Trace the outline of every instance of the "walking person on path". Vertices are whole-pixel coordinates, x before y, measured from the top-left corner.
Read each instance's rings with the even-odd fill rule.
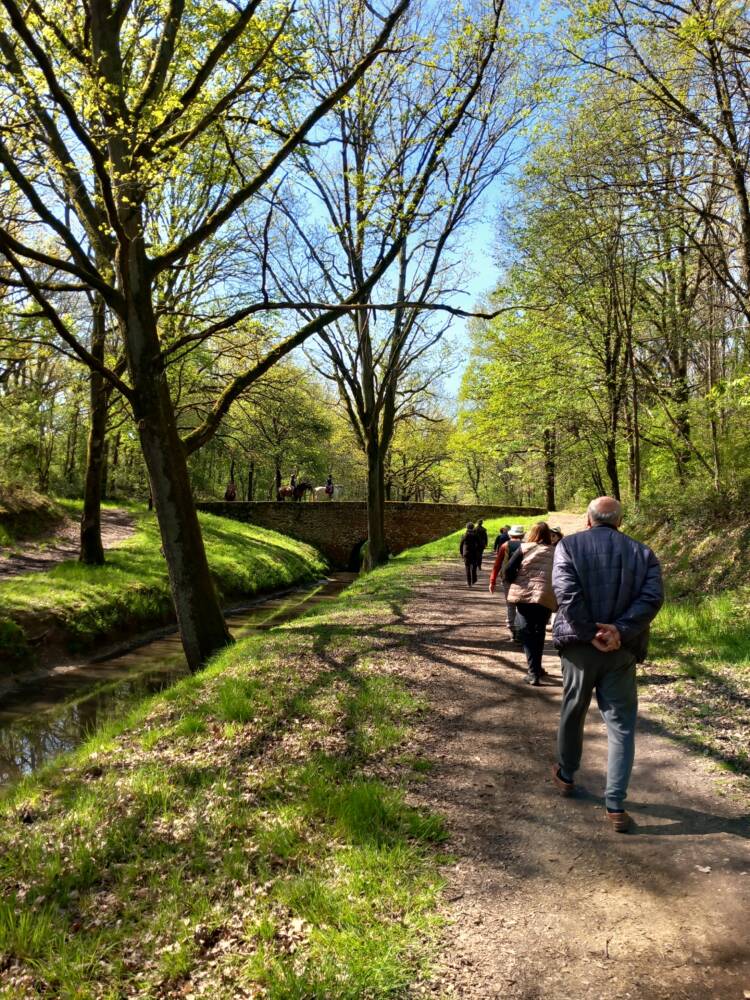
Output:
[[[505,571],[511,557],[520,546],[525,532],[523,526],[508,526],[508,538],[498,547],[489,582],[489,593],[494,594],[498,577],[500,578],[506,600],[507,618],[507,623],[509,631],[509,637],[515,642],[519,642],[516,627],[516,606],[508,600],[511,583],[505,580]]]
[[[509,540],[510,525],[506,525],[501,528],[499,533],[496,537],[493,544],[493,552],[496,554],[501,546]]]
[[[636,663],[646,658],[650,623],[659,611],[664,599],[660,564],[651,549],[621,532],[622,504],[610,497],[600,497],[590,503],[587,516],[588,530],[568,536],[556,545],[552,585],[559,605],[554,627],[554,642],[560,652],[563,675],[563,697],[558,737],[558,760],[552,775],[562,795],[570,795],[574,789],[574,776],[580,765],[586,716],[594,690],[607,729],[608,753],[605,813],[615,832],[625,832],[632,822],[624,807],[634,756],[637,709]]]
[[[512,556],[506,569],[506,577],[510,582],[508,600],[516,605],[515,626],[526,655],[528,668],[527,683],[538,687],[545,672],[541,666],[547,626],[551,615],[557,608],[557,602],[552,587],[552,571],[555,548],[551,543],[550,529],[546,522],[537,522],[529,532],[527,538]]]
[[[460,542],[459,551],[464,561],[466,572],[467,583],[470,588],[477,581],[477,567],[479,552],[479,540],[475,530],[473,522],[468,522],[464,533]]]
[[[475,529],[478,538],[479,550],[477,565],[478,570],[481,571],[482,565],[483,553],[488,544],[488,534],[486,529],[483,524],[483,519],[478,519]]]

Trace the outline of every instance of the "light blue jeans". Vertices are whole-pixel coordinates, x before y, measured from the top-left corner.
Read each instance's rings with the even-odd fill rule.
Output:
[[[559,764],[566,774],[572,776],[579,768],[582,754],[584,726],[592,695],[595,690],[598,706],[607,728],[608,743],[607,783],[605,793],[606,806],[610,809],[621,809],[626,796],[634,759],[634,747],[637,712],[636,658],[633,654],[624,649],[602,654],[590,644],[576,644],[564,648],[561,653],[563,677],[563,697],[558,737]]]

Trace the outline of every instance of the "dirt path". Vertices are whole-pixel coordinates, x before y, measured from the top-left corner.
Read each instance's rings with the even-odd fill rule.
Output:
[[[503,599],[486,594],[487,565],[474,592],[467,589],[460,565],[445,565],[440,581],[418,590],[405,613],[404,630],[414,633],[408,660],[399,667],[432,704],[422,735],[424,752],[436,765],[415,796],[447,817],[451,838],[445,850],[456,860],[447,870],[447,924],[437,978],[422,988],[422,995],[507,1000],[699,1000],[750,997],[750,782],[733,778],[722,795],[708,764],[665,736],[645,710],[641,718],[629,808],[637,824],[631,833],[617,836],[604,825],[602,797],[607,742],[598,712],[589,713],[579,797],[566,800],[557,796],[550,780],[561,688],[559,661],[550,646],[545,666],[553,677],[539,690],[525,686],[523,653],[505,639]]]
[[[45,571],[64,561],[78,558],[79,550],[79,522],[71,518],[58,527],[49,535],[31,542],[19,542],[11,548],[0,549],[0,579],[32,572]],[[113,547],[118,543],[132,535],[134,528],[132,517],[125,510],[102,510],[101,516],[102,526],[102,539],[105,550]]]

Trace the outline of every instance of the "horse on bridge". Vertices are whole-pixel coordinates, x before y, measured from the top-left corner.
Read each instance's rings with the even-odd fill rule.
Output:
[[[314,495],[314,488],[311,482],[305,481],[301,481],[293,487],[290,485],[281,486],[277,492],[277,501],[283,501],[289,498],[296,502],[301,501],[304,495],[308,491]]]
[[[313,493],[313,498],[315,501],[328,500],[339,500],[343,494],[343,487],[339,485],[334,485],[331,492],[329,493],[326,486],[319,486],[314,488]]]

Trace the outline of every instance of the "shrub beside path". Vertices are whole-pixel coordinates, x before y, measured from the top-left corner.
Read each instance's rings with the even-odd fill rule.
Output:
[[[490,1000],[700,1000],[750,997],[750,780],[720,773],[706,760],[677,744],[643,705],[628,809],[636,822],[632,833],[616,835],[605,824],[602,799],[607,741],[598,710],[590,711],[578,795],[575,799],[558,798],[550,778],[561,692],[559,661],[550,644],[545,664],[552,678],[538,690],[525,686],[523,652],[505,639],[503,598],[487,594],[487,564],[474,591],[467,590],[461,565],[445,563],[437,580],[419,586],[405,612],[403,633],[413,635],[402,671],[431,704],[419,740],[433,768],[413,796],[418,803],[445,815],[450,832],[445,900],[446,925],[435,976],[414,994]]]

